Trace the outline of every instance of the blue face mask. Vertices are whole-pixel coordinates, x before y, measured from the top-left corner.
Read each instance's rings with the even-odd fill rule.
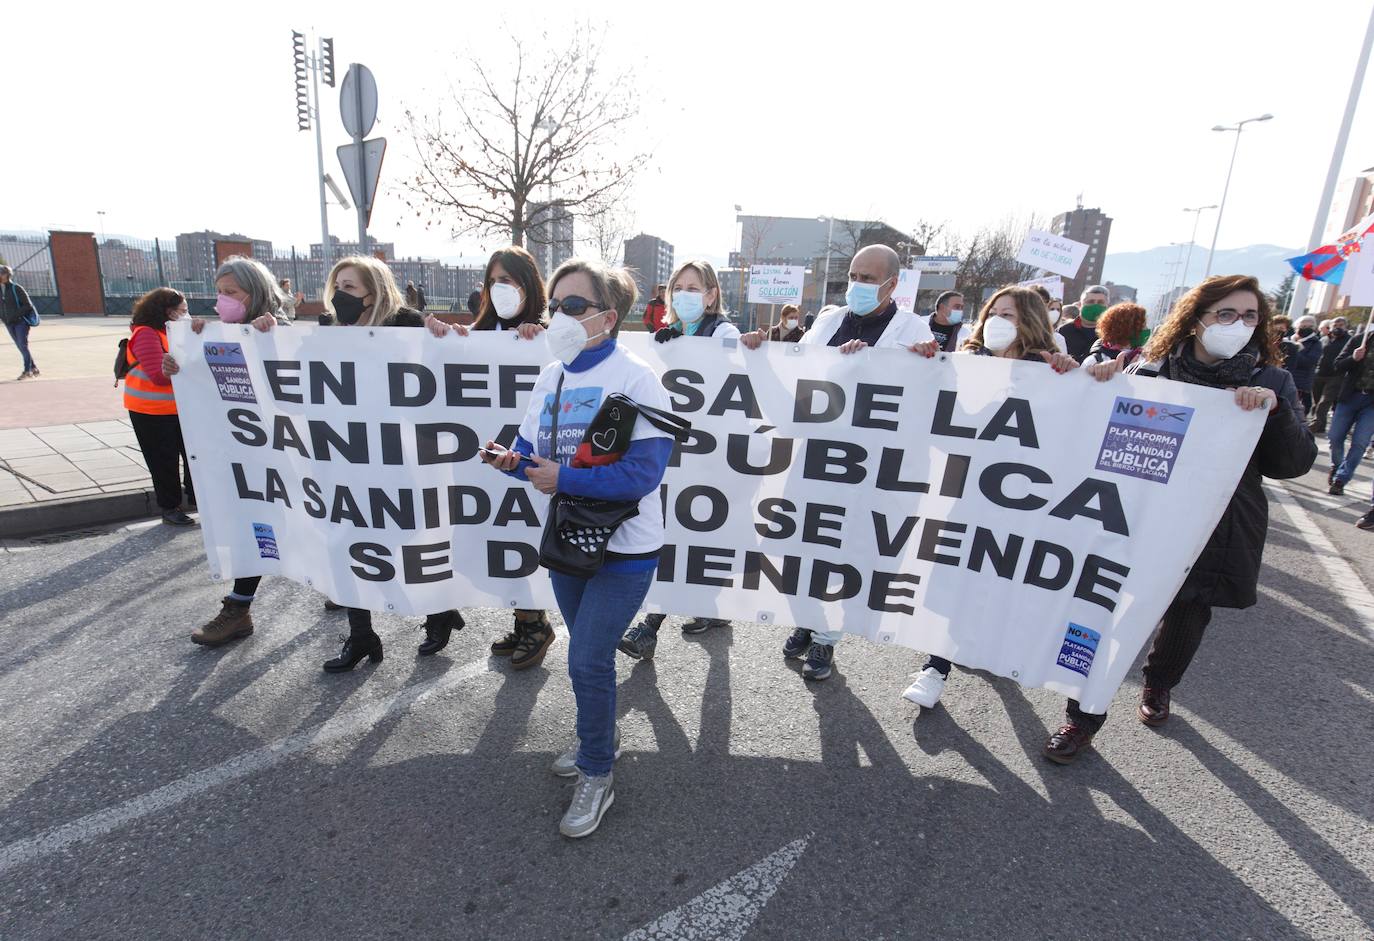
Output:
[[[704,312],[704,295],[698,292],[680,291],[674,291],[672,295],[672,310],[683,324],[694,323],[700,320]]]
[[[963,309],[951,309],[947,314],[947,320],[949,324],[953,325],[961,323],[963,319]]]
[[[849,309],[857,316],[864,316],[874,311],[878,305],[878,298],[881,284],[870,284],[851,280],[846,293],[846,303]]]

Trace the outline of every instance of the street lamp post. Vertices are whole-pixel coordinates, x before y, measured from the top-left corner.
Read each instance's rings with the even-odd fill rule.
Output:
[[[1190,269],[1191,257],[1195,243],[1197,231],[1200,220],[1200,213],[1205,210],[1219,208],[1214,203],[1213,205],[1190,208],[1185,207],[1182,211],[1194,213],[1195,217],[1193,229],[1188,245],[1188,251],[1184,266],[1182,283],[1186,287],[1188,274]]]
[[[1223,132],[1232,131],[1236,132],[1236,137],[1220,204],[1218,210],[1218,215],[1204,275],[1204,279],[1210,276],[1211,269],[1218,236],[1235,161],[1241,132],[1246,123],[1267,121],[1273,118],[1272,114],[1267,113],[1257,117],[1243,120],[1232,126],[1226,126],[1218,125],[1213,127],[1213,132]]]
[[[834,217],[818,217],[818,221],[828,221],[825,262],[820,284],[817,313],[825,306],[828,289],[828,279],[833,241],[833,232]]]

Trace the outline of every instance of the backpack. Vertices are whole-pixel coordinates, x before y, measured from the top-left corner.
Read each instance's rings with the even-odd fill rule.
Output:
[[[124,379],[131,370],[138,365],[138,360],[130,364],[127,350],[130,339],[126,337],[119,341],[117,355],[113,368],[114,384],[117,388],[120,381]]]

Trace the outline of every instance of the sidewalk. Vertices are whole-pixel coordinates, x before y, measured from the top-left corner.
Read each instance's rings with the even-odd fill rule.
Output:
[[[47,318],[31,335],[30,348],[42,375],[36,379],[0,378],[0,537],[15,537],[151,515],[155,509],[149,477],[111,371],[119,340],[128,334],[125,318]],[[14,345],[0,345],[0,377],[18,376],[21,364]]]

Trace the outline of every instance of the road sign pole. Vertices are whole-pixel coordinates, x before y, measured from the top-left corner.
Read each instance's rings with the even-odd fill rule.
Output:
[[[362,136],[355,136],[354,140],[357,145],[358,173],[364,197],[356,206],[358,221],[358,235],[360,254],[368,255],[367,225],[374,194],[368,192],[365,148]],[[364,114],[363,82],[355,82],[355,91],[358,113]]]

